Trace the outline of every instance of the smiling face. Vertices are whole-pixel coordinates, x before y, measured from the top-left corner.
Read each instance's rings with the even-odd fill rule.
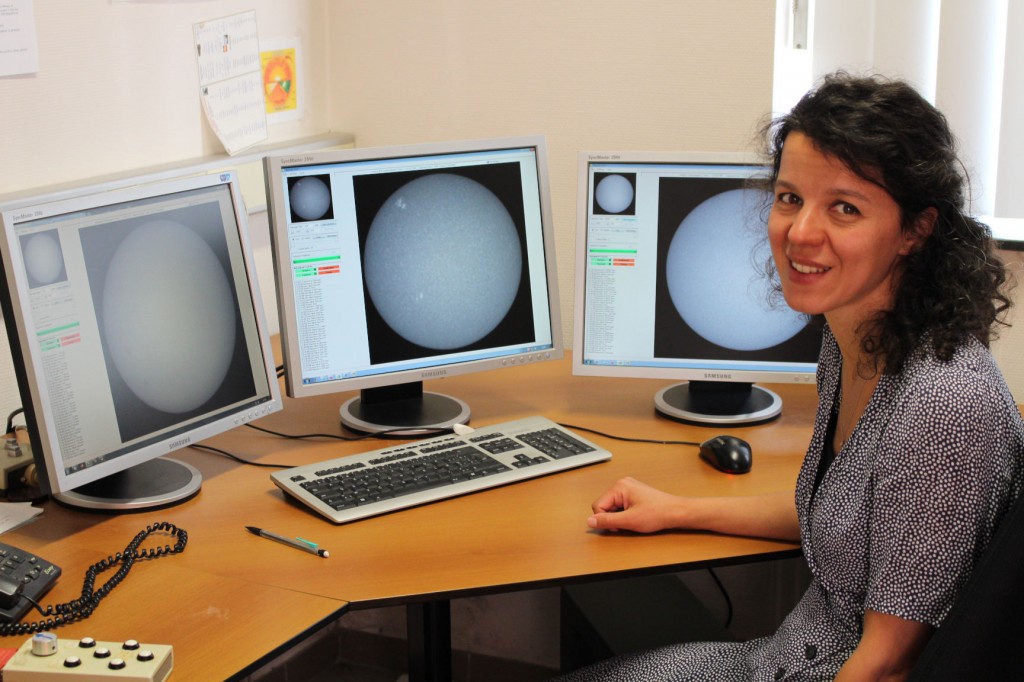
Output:
[[[768,223],[769,237],[784,296],[790,307],[806,314],[824,314],[834,331],[855,330],[863,322],[892,306],[898,262],[914,249],[921,238],[901,229],[901,211],[894,199],[881,187],[859,176],[838,160],[819,151],[811,139],[794,131],[785,140],[775,190],[775,197]]]

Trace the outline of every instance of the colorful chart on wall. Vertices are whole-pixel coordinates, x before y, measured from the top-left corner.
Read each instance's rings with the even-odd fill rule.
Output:
[[[275,122],[300,117],[298,55],[298,49],[295,43],[286,45],[268,45],[266,49],[260,53],[264,97],[266,113],[271,122]]]

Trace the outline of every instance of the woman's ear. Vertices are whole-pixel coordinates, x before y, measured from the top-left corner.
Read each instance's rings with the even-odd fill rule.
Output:
[[[905,241],[905,248],[904,255],[915,252],[922,247],[932,234],[938,217],[938,210],[932,206],[920,212],[914,220],[909,231],[905,233],[904,237]]]

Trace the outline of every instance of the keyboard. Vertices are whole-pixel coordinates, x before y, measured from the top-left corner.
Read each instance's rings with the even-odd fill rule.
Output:
[[[535,416],[479,428],[465,435],[447,435],[279,471],[271,475],[273,482],[285,492],[335,523],[339,524],[546,475],[611,459],[611,453],[543,417]]]

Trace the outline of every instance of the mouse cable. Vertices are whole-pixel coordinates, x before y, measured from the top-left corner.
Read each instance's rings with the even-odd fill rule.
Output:
[[[677,441],[650,439],[645,439],[613,435],[593,429],[560,422],[559,425],[569,429],[581,431],[621,441],[669,445],[680,445],[695,446],[699,447],[701,443],[689,441]]]

